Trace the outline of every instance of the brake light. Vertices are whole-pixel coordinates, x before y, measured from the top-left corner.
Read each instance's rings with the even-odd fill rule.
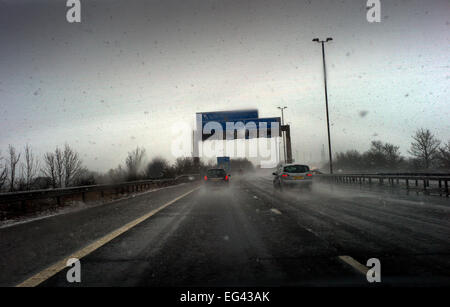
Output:
[[[309,173],[306,175],[309,176],[309,177],[313,175]]]
[[[204,180],[206,181],[208,179],[207,176],[204,176]]]
[[[282,177],[288,177],[290,175],[286,174],[282,174]]]

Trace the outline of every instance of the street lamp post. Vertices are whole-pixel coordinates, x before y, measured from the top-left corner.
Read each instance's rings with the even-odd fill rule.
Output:
[[[325,57],[325,52],[324,43],[331,41],[333,39],[329,37],[325,40],[319,40],[318,38],[314,38],[312,41],[314,42],[321,43],[322,49],[323,64],[324,78],[325,99],[326,103],[326,112],[327,122],[328,140],[329,154],[330,174],[333,174],[332,157],[331,144],[330,135],[329,114],[328,107],[327,86],[326,70]]]
[[[283,144],[283,148],[284,158],[285,164],[287,159],[286,154],[286,146],[285,135],[283,131],[282,130]],[[287,108],[286,106],[282,107],[278,107],[280,106],[276,107],[281,110],[282,120],[282,126],[284,126],[284,114],[283,110]]]

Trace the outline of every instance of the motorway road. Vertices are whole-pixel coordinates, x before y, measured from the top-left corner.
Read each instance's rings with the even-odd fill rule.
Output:
[[[0,286],[13,286],[36,274],[45,274],[47,267],[92,243],[97,244],[99,238],[109,238],[81,259],[81,284],[67,283],[65,269],[43,281],[39,286],[317,286],[369,286],[363,268],[369,258],[378,258],[381,263],[381,285],[450,285],[450,201],[444,198],[398,195],[338,186],[316,184],[310,193],[295,191],[280,193],[273,190],[269,173],[233,178],[231,187],[223,189],[208,189],[195,183],[170,187],[112,203],[0,229]],[[115,237],[107,237],[111,232],[165,204],[166,207]],[[194,189],[196,190],[173,202],[169,202]]]

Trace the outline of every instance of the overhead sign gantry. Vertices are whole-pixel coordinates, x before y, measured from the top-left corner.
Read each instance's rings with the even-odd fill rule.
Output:
[[[197,113],[197,130],[202,132],[201,140],[205,141],[215,136],[213,139],[218,140],[230,140],[242,138],[248,139],[253,138],[262,138],[260,137],[270,138],[273,136],[281,136],[280,125],[280,117],[260,118],[259,119],[258,110],[254,109],[250,110],[225,111],[215,112],[209,112]],[[273,135],[274,130],[278,131]]]
[[[220,111],[216,112],[202,112],[196,113],[196,131],[194,132],[193,151],[193,156],[197,158],[197,162],[199,155],[198,142],[202,142],[210,140],[234,140],[241,139],[264,138],[281,137],[281,131],[285,131],[290,138],[288,125],[281,127],[281,121],[280,117],[259,118],[259,113],[257,109],[248,109],[246,110]],[[289,154],[286,162],[292,162],[292,155]],[[289,139],[289,148],[288,152],[291,153]]]

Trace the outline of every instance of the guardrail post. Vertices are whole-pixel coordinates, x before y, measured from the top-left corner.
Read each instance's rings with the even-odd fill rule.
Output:
[[[448,182],[446,179],[444,183],[446,192],[446,197],[449,197],[449,191]]]

